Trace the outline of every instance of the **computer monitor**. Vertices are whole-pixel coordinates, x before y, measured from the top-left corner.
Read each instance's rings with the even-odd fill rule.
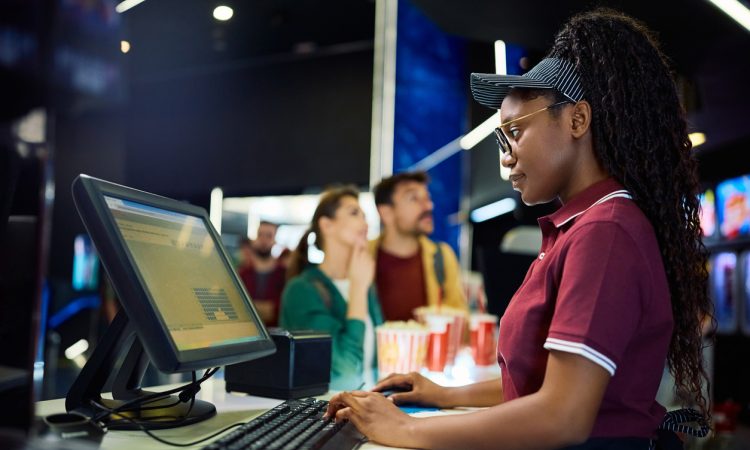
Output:
[[[111,280],[122,307],[72,387],[66,399],[66,409],[95,415],[99,404],[113,409],[126,402],[130,405],[148,394],[140,389],[140,382],[149,360],[161,371],[167,373],[192,371],[250,360],[273,353],[275,347],[234,269],[217,233],[212,226],[205,210],[195,206],[82,175],[73,181],[73,197],[80,216],[99,254],[102,264]],[[149,421],[147,425],[153,428],[165,428],[197,422],[216,414],[213,405],[195,400],[189,406],[172,398],[160,403],[178,408],[162,411],[151,403],[140,410],[128,408],[128,414],[146,421],[150,417],[169,417],[173,420]],[[112,387],[113,400],[102,399],[101,390],[109,377],[114,377]],[[121,428],[134,428],[134,424],[117,420]],[[120,364],[117,356],[126,353]]]
[[[717,332],[724,334],[731,334],[736,332],[738,323],[738,304],[736,284],[737,272],[737,254],[732,252],[719,252],[712,256],[710,260],[710,266],[709,279],[710,293],[714,303],[714,313],[717,324]]]

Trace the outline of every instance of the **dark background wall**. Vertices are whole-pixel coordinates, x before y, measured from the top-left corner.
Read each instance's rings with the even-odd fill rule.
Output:
[[[213,187],[222,186],[226,195],[300,192],[306,188],[325,185],[336,181],[367,185],[369,174],[373,47],[369,46],[353,52],[293,59],[261,66],[223,70],[202,75],[176,76],[161,80],[133,83],[127,114],[127,156],[125,160],[127,179],[130,184],[165,195],[190,198],[210,192]]]

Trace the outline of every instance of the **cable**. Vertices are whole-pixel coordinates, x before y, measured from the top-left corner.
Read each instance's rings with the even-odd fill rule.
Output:
[[[159,442],[172,446],[181,447],[186,447],[193,446],[211,439],[233,428],[244,425],[244,422],[239,422],[226,427],[223,429],[211,435],[198,440],[186,443],[171,442],[160,437],[154,434],[140,423],[109,408],[91,399],[91,403],[98,408],[108,412],[108,414],[118,416],[127,421],[132,423],[140,428],[144,432],[152,438]]]
[[[128,422],[133,424],[157,441],[174,446],[191,446],[212,438],[234,427],[244,424],[238,423],[225,428],[210,436],[191,443],[178,443],[170,442],[153,434],[144,424],[157,422],[161,425],[171,425],[178,426],[186,421],[195,404],[195,398],[200,389],[200,385],[218,371],[219,367],[206,370],[200,379],[196,379],[196,372],[192,371],[192,381],[184,386],[167,391],[132,400],[121,405],[116,408],[109,408],[92,400],[92,405],[104,411],[104,415],[116,416],[122,419],[110,422],[110,424],[122,422]],[[156,409],[170,407],[190,400],[190,405],[183,416],[174,416],[168,415],[151,417],[147,420],[138,420],[125,416],[122,412],[137,410]],[[157,401],[179,391],[179,400],[168,405],[152,406],[144,406],[144,405]],[[173,418],[169,423],[158,419]]]
[[[185,385],[162,392],[153,393],[143,397],[139,397],[128,401],[111,410],[116,413],[140,409],[144,405],[167,398],[171,395],[179,392],[180,403],[181,402],[186,402],[192,398],[190,411],[194,402],[195,395],[200,389],[200,385],[218,371],[220,367],[216,367],[211,369],[207,369],[203,376],[197,380],[195,378],[195,372],[193,372],[193,381]],[[101,420],[110,413],[105,412],[92,418],[92,420],[97,421]],[[176,402],[170,405],[153,407],[148,407],[148,409],[158,409],[164,407],[176,406],[179,402]],[[185,396],[182,395],[186,390],[189,394]],[[131,407],[135,405],[136,409]]]
[[[192,410],[195,404],[195,396],[200,390],[200,384],[209,378],[219,370],[218,366],[217,368],[207,369],[201,378],[197,380],[195,371],[191,372],[192,376],[192,382],[178,388],[135,399],[120,405],[115,408],[107,408],[105,412],[95,417],[94,420],[98,420],[106,415],[112,416],[115,412],[118,417],[125,417],[121,412],[166,409],[189,401],[190,405],[185,413],[179,416],[171,415],[163,415],[150,417],[144,420],[129,418],[125,421],[132,423],[136,423],[140,425],[156,423],[161,426],[167,425],[176,427],[182,425],[187,421]],[[176,393],[179,392],[179,399],[167,405],[143,406],[162,399],[168,398],[170,393]],[[109,420],[108,425],[112,426],[123,422],[123,420]],[[173,420],[167,421],[163,419],[171,419]]]

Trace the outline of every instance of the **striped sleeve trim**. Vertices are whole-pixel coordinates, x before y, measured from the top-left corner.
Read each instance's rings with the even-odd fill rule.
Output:
[[[547,339],[543,347],[548,350],[556,350],[580,355],[586,358],[605,369],[612,376],[614,376],[617,366],[612,360],[601,353],[586,345],[581,343],[552,338],[547,338]]]

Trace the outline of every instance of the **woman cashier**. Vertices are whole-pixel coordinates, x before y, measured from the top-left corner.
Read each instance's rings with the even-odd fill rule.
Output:
[[[510,180],[526,205],[561,200],[561,209],[539,220],[543,236],[542,248],[501,320],[498,355],[503,378],[458,388],[439,387],[417,374],[392,375],[379,383],[374,390],[411,389],[387,399],[378,392],[346,392],[331,398],[327,415],[350,421],[371,440],[388,445],[413,448],[502,449],[589,448],[625,449],[678,448],[682,446],[674,434],[664,434],[665,423],[686,418],[665,416],[665,410],[655,399],[665,361],[675,378],[678,391],[706,415],[707,405],[700,386],[705,375],[701,357],[701,319],[711,313],[706,291],[706,252],[700,240],[698,182],[684,115],[665,59],[642,24],[612,10],[597,10],[571,18],[559,32],[547,57],[523,76],[472,74],[472,95],[480,104],[500,110],[501,122],[495,132],[499,143],[501,163],[511,171]],[[401,412],[394,404],[415,402],[443,407],[487,406],[475,413],[416,419]]]

